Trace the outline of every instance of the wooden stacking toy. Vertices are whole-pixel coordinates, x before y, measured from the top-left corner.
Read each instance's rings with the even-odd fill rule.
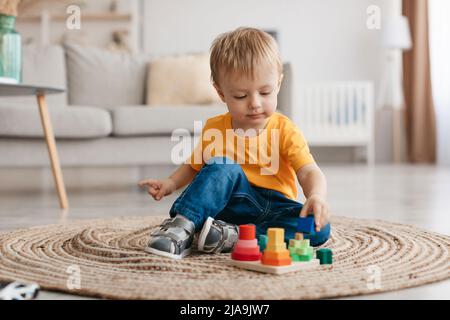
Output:
[[[284,241],[284,229],[280,228],[269,228],[267,232],[268,242],[263,254],[261,261],[263,265],[281,266],[290,265],[292,262],[289,252]]]
[[[289,245],[288,249],[290,253],[291,257],[293,261],[309,261],[313,259],[314,257],[314,253],[313,249],[310,245],[310,243],[309,239],[305,239],[301,240],[291,239],[289,243]]]
[[[227,264],[240,268],[246,269],[259,272],[277,274],[284,274],[290,272],[315,268],[320,264],[319,260],[314,258],[313,250],[309,243],[309,240],[304,239],[302,233],[297,233],[294,239],[289,239],[289,249],[286,248],[286,244],[284,240],[284,229],[276,228],[269,228],[266,235],[259,235],[259,243],[255,238],[255,225],[241,225],[239,228],[239,239],[235,246],[231,255],[231,259],[227,260]],[[264,251],[261,257],[260,248]]]
[[[257,240],[255,237],[255,226],[250,224],[245,225],[239,225],[239,238],[230,257],[234,260],[243,261],[259,261],[261,257],[261,253],[258,245]]]

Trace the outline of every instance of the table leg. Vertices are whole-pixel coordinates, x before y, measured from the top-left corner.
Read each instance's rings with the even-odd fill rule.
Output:
[[[50,158],[52,169],[53,174],[55,181],[59,198],[60,207],[63,209],[68,209],[68,203],[67,196],[60,165],[58,154],[57,152],[54,134],[47,106],[44,95],[37,94],[37,100],[39,108],[41,120],[44,131],[46,141]]]

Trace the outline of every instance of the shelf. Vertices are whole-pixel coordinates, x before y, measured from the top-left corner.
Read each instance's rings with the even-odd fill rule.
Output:
[[[88,13],[84,14],[81,14],[81,21],[131,21],[133,15],[126,13]],[[17,17],[17,22],[33,22],[40,21],[42,16],[40,15],[31,15],[29,16]],[[49,19],[56,21],[65,21],[71,14],[49,14]]]

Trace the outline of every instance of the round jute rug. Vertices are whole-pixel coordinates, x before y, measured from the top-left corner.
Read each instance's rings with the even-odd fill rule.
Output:
[[[127,217],[113,219],[80,221],[20,230],[0,235],[0,280],[9,281],[18,279],[37,282],[45,289],[104,298],[135,299],[301,299],[326,298],[375,293],[416,286],[445,279],[450,277],[450,237],[422,230],[409,226],[373,220],[364,220],[336,217],[332,218],[332,237],[324,246],[332,249],[334,254],[333,266],[321,266],[313,270],[308,270],[282,275],[273,275],[244,270],[225,265],[228,254],[213,255],[196,252],[182,260],[174,260],[145,253],[142,249],[145,245],[150,231],[162,221],[163,217]]]

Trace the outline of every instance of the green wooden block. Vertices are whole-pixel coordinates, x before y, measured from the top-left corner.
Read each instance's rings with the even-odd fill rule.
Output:
[[[332,255],[328,256],[327,258],[324,262],[324,264],[332,264],[333,262]]]
[[[296,254],[301,255],[308,255],[308,251],[307,248],[297,248],[296,250]]]
[[[320,264],[323,265],[330,265],[332,264],[332,260],[326,259],[322,259],[324,258],[320,259],[318,260],[320,260]]]
[[[268,240],[268,239],[267,235],[260,235],[259,238],[259,242],[267,244]]]
[[[295,254],[297,254],[297,248],[293,247],[289,247],[288,249],[290,253],[291,256]]]
[[[310,240],[308,239],[303,239],[305,240],[300,240],[300,247],[302,248],[306,248],[310,246]]]
[[[311,257],[308,255],[299,255],[298,258],[299,256],[299,261],[301,261],[306,262],[311,260]]]
[[[264,251],[267,245],[268,239],[267,235],[260,235],[259,237],[258,244],[260,248],[261,251]]]
[[[307,254],[313,256],[314,254],[314,252],[313,247],[308,247],[307,250]]]
[[[300,256],[296,254],[292,254],[291,257],[292,261],[301,261],[300,258]]]
[[[291,239],[289,241],[289,246],[291,247],[300,248],[301,246],[301,240]]]
[[[318,250],[317,249],[316,254],[317,258],[320,260],[320,264],[331,264],[333,263],[332,254],[332,250],[327,248],[323,248]]]
[[[332,250],[327,248],[321,248],[317,250],[317,253],[323,255],[328,255],[332,254]]]

